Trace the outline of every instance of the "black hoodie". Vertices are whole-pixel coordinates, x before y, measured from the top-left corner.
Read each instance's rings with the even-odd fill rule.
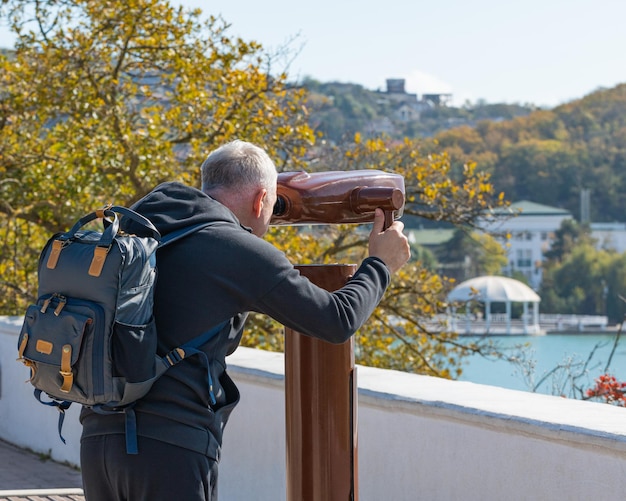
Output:
[[[164,183],[134,205],[133,209],[150,219],[163,236],[185,226],[212,221],[210,226],[158,251],[158,275],[154,307],[160,356],[230,318],[230,321],[217,336],[201,348],[209,358],[217,404],[210,405],[205,367],[193,357],[169,369],[135,407],[138,434],[204,453],[218,461],[223,428],[239,397],[237,388],[226,373],[225,357],[233,352],[239,343],[247,314],[252,311],[266,314],[289,328],[334,343],[345,342],[366,321],[381,298],[389,282],[389,272],[383,262],[375,258],[366,258],[345,287],[332,293],[318,287],[300,275],[283,253],[245,228],[228,208],[200,191],[178,183]],[[124,415],[101,415],[82,409],[83,436],[124,433]]]

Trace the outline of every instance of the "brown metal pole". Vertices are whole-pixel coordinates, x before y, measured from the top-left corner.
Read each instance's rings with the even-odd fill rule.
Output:
[[[357,426],[357,389],[353,338],[342,344],[335,345],[286,328],[285,337],[286,444],[287,452],[287,501],[358,501]],[[318,286],[330,291],[340,289],[356,270],[356,265],[314,265],[296,267],[301,273]]]

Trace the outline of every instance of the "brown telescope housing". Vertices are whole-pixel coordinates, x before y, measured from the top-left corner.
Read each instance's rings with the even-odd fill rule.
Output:
[[[357,170],[353,171],[333,171],[309,173],[303,172],[279,172],[277,186],[277,198],[270,224],[275,225],[347,224],[352,223],[369,223],[373,221],[375,208],[382,208],[386,216],[385,228],[402,216],[405,200],[404,180],[402,176],[378,170]]]

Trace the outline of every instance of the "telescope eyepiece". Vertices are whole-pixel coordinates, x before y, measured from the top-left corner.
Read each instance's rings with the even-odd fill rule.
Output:
[[[287,207],[287,203],[285,199],[282,195],[278,195],[278,196],[273,208],[273,215],[276,216],[281,216],[285,214]]]

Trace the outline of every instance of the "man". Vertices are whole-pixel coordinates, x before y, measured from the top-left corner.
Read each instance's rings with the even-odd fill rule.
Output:
[[[292,329],[336,343],[344,342],[361,327],[381,299],[392,274],[407,262],[410,254],[402,223],[397,221],[383,232],[384,214],[378,209],[369,241],[369,254],[350,281],[339,291],[331,293],[316,286],[300,275],[283,253],[261,238],[267,231],[276,199],[277,172],[269,156],[257,146],[238,140],[224,145],[211,153],[202,165],[202,191],[176,183],[164,183],[132,207],[150,219],[163,235],[189,225],[209,221],[211,225],[159,251],[158,264],[159,276],[155,294],[155,310],[160,355],[226,321],[220,332],[201,348],[208,356],[213,392],[207,388],[207,369],[195,356],[169,369],[135,406],[139,451],[137,455],[126,454],[123,415],[99,415],[84,408],[82,414],[81,464],[86,497],[89,501],[150,500],[216,501],[217,497],[217,472],[223,429],[230,413],[239,400],[238,390],[226,372],[225,358],[238,347],[247,313],[251,311],[264,313]]]

